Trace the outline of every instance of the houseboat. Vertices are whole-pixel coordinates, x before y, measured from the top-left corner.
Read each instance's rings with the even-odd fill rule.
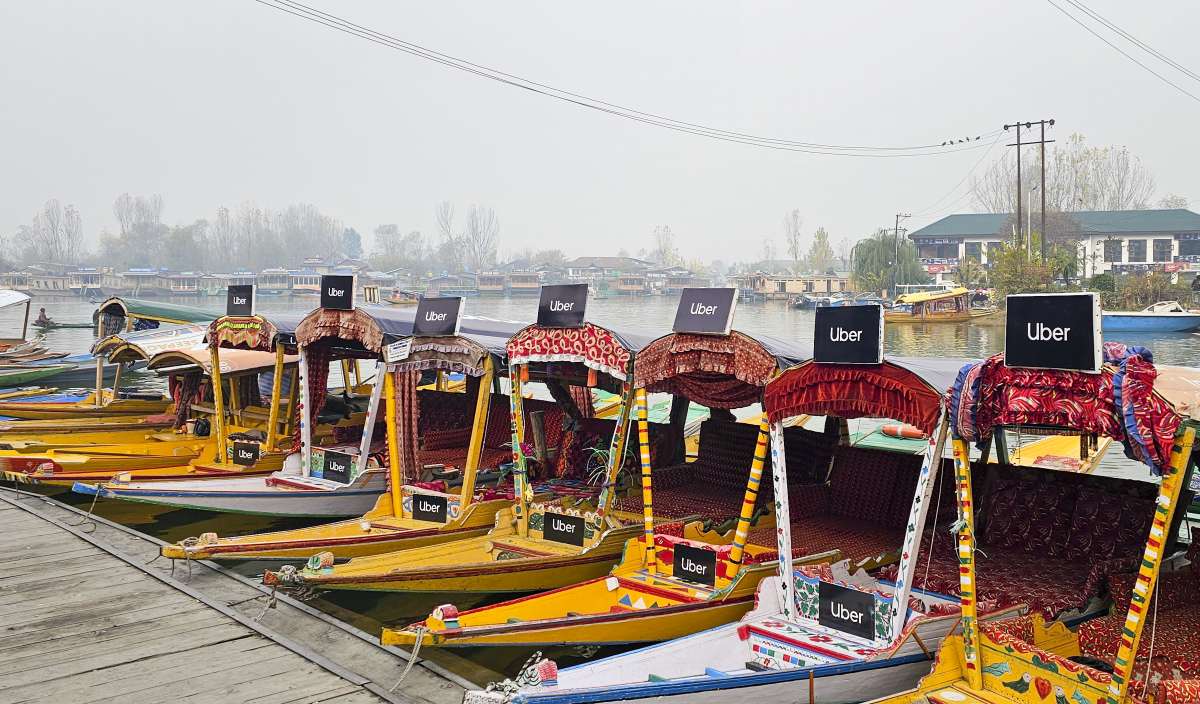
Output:
[[[281,268],[271,268],[260,271],[256,278],[256,294],[271,296],[286,294],[291,291],[291,279],[289,270]]]
[[[541,277],[538,271],[511,271],[507,277],[507,282],[508,294],[511,296],[534,296],[538,295],[541,289]]]
[[[477,286],[479,295],[484,296],[502,296],[507,294],[507,276],[502,272],[490,271],[480,273],[477,277]]]

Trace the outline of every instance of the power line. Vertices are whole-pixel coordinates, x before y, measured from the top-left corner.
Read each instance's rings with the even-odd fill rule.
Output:
[[[1091,34],[1148,72],[1155,76],[1163,82],[1196,101],[1200,103],[1200,98],[1169,79],[1125,51],[1120,47],[1098,33],[1085,23],[1052,0],[1045,0],[1067,17]]]
[[[1126,39],[1140,48],[1194,80],[1200,81],[1200,75],[1192,71],[1185,66],[1177,62],[1131,34],[1090,8],[1079,0],[1065,0],[1108,28]]]
[[[954,193],[970,178],[990,154],[992,150],[1003,136],[1003,131],[999,130],[994,140],[989,144],[987,149],[959,181],[957,184],[928,206],[914,213],[914,216],[920,217],[936,211],[939,206],[946,198]],[[946,204],[946,207],[961,202],[963,198],[970,195],[970,190]]]
[[[841,156],[884,158],[929,156],[983,148],[985,144],[973,144],[995,133],[989,132],[978,136],[947,140],[940,143],[898,147],[829,144],[780,139],[727,130],[675,119],[643,111],[558,88],[442,53],[354,23],[336,15],[290,0],[253,0],[264,6],[343,33],[474,75],[582,107],[662,128],[718,140],[777,150]]]

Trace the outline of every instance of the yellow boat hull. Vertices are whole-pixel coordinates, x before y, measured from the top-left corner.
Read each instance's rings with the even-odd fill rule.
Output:
[[[885,311],[885,321],[891,323],[955,323],[973,321],[996,315],[999,311],[995,309],[989,310],[951,311],[940,311],[919,315],[901,311]]]
[[[485,535],[494,526],[496,514],[511,505],[505,500],[479,502],[468,505],[457,519],[441,524],[393,516],[390,509],[390,494],[382,495],[375,510],[360,518],[291,530],[221,538],[206,543],[185,546],[181,544],[166,545],[161,548],[162,556],[174,559],[261,560],[302,561],[321,552],[331,552],[337,559],[358,558],[435,545]]]
[[[566,545],[518,536],[514,528],[511,509],[507,507],[496,513],[495,528],[485,535],[354,559],[320,572],[305,571],[301,578],[304,584],[321,589],[438,593],[526,593],[560,587],[606,575],[619,560],[627,540],[641,533],[642,526],[631,524],[608,530],[592,548],[585,550]],[[269,583],[277,577],[268,572],[264,579]]]
[[[98,407],[93,400],[86,399],[82,401],[61,403],[45,402],[0,401],[0,415],[27,420],[68,420],[79,418],[134,416],[146,416],[164,413],[171,408],[172,402],[168,400],[116,399]]]

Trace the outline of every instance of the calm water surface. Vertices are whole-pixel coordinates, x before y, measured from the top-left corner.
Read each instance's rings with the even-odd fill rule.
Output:
[[[301,520],[276,520],[192,511],[157,511],[121,502],[101,502],[96,508],[97,513],[171,542],[208,531],[229,535],[292,527],[312,523]],[[1002,351],[1004,330],[998,325],[890,325],[886,330],[886,353],[907,356],[944,356],[979,358]],[[310,603],[367,631],[377,633],[382,625],[404,625],[424,618],[436,605],[452,599],[462,608],[491,602],[420,596],[358,594],[329,592]],[[587,318],[599,324],[656,336],[669,332],[678,299],[664,297],[612,298],[589,301]],[[738,304],[734,327],[749,334],[771,335],[809,348],[812,342],[813,312],[790,309],[782,303]],[[533,650],[521,648],[479,648],[448,651],[427,650],[421,653],[475,681],[486,682],[501,675],[512,676]],[[1189,334],[1122,335],[1119,341],[1146,346],[1154,352],[1156,362],[1200,367],[1200,336]],[[524,322],[536,315],[536,298],[476,298],[467,300],[466,313]],[[33,316],[42,305],[51,317],[62,322],[88,322],[96,305],[76,300],[35,300]],[[86,351],[93,342],[89,330],[60,330],[47,333],[46,341],[53,350],[77,353]],[[1144,468],[1124,458],[1118,448],[1112,448],[1100,466],[1100,473],[1143,479],[1149,476]],[[612,649],[555,648],[544,651],[563,666],[616,651]],[[311,298],[296,299],[260,297],[259,310],[309,310],[316,302]],[[220,310],[224,298],[192,298],[173,302]],[[61,499],[87,508],[87,498],[66,493]],[[131,375],[131,384],[160,384],[154,377]],[[259,571],[252,565],[237,568],[250,575]]]

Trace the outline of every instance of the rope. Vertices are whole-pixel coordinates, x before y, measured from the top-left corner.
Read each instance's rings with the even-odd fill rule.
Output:
[[[935,512],[929,550],[927,554],[926,566],[922,584],[927,586],[936,537],[936,528],[940,511],[940,507],[942,496],[942,484],[945,474],[942,458],[938,457],[939,467],[938,483],[935,504]]]
[[[416,638],[415,643],[409,657],[408,662],[397,682],[389,689],[389,693],[394,693],[408,675],[414,665],[416,664],[423,641],[423,638],[427,631],[426,626],[422,625],[417,627],[415,632]]]
[[[256,622],[260,622],[266,614],[268,610],[276,608],[278,603],[276,593],[277,585],[273,585],[271,593],[268,596],[268,600],[261,610],[253,619]],[[257,599],[261,597],[260,595],[243,601],[248,601],[253,599]]]
[[[98,487],[93,496],[89,509],[83,518],[79,522],[72,524],[68,523],[69,527],[77,528],[85,524],[89,524],[91,526],[91,530],[85,530],[81,529],[81,531],[90,534],[96,530],[96,524],[90,520],[100,493]]]

